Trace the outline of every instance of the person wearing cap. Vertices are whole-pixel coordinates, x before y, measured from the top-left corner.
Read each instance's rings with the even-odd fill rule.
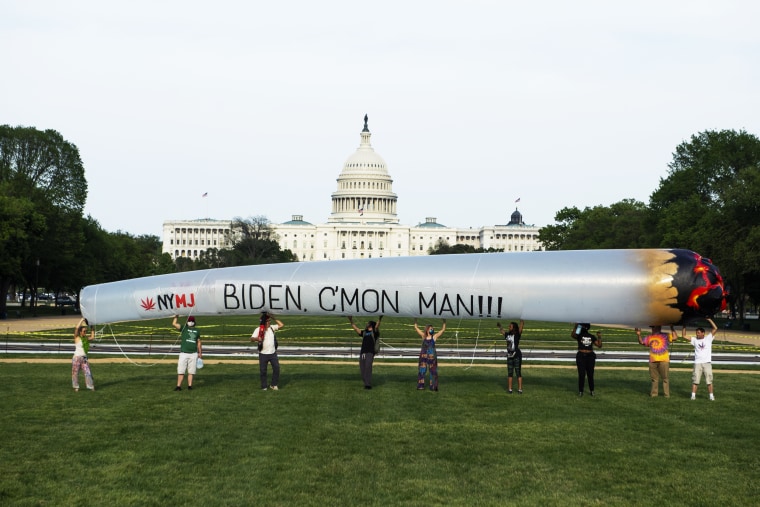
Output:
[[[72,386],[75,391],[79,391],[79,371],[82,370],[84,374],[87,389],[94,391],[94,383],[87,356],[90,344],[90,340],[94,340],[95,334],[93,327],[88,340],[87,331],[88,324],[86,319],[82,318],[79,322],[74,333],[74,339],[75,351],[72,360]]]
[[[677,337],[676,333],[672,325],[670,327],[670,333],[663,333],[661,326],[650,326],[652,331],[651,334],[642,339],[641,328],[634,328],[640,344],[649,348],[649,369],[651,382],[650,397],[657,397],[659,392],[659,383],[662,378],[663,391],[666,398],[670,398],[669,381],[669,346]]]
[[[250,339],[258,342],[259,358],[260,380],[261,389],[265,391],[269,388],[273,390],[278,390],[280,367],[277,352],[278,346],[275,333],[283,327],[283,323],[266,312],[261,313],[259,325],[254,331]],[[271,385],[267,381],[267,371],[269,362],[272,366],[272,374]],[[276,324],[271,324],[272,318]]]
[[[198,358],[202,358],[202,349],[201,336],[199,331],[196,327],[195,316],[188,316],[185,326],[180,326],[177,314],[173,319],[172,325],[175,329],[180,330],[180,351],[177,369],[178,375],[177,384],[174,391],[181,391],[185,374],[187,373],[187,386],[188,390],[192,390],[193,378],[196,372]]]

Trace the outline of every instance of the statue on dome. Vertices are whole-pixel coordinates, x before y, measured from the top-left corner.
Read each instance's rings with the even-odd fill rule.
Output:
[[[364,119],[364,131],[368,131],[368,116],[369,115],[365,114]]]

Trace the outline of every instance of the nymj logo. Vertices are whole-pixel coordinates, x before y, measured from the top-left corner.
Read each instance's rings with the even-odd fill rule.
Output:
[[[195,298],[194,293],[188,294],[167,294],[159,295],[154,298],[150,297],[141,300],[141,305],[144,310],[149,311],[158,309],[159,310],[186,308],[191,308],[195,306]]]

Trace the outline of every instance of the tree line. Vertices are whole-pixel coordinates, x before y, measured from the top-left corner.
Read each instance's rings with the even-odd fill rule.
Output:
[[[231,249],[209,249],[197,259],[179,258],[173,261],[168,253],[162,253],[162,240],[156,236],[134,236],[120,231],[113,233],[103,230],[94,218],[82,215],[88,189],[78,149],[55,131],[0,125],[0,294],[19,288],[36,298],[38,287],[76,293],[85,285],[166,273],[241,265],[298,261],[292,252],[281,249],[268,220],[262,216],[233,220]],[[667,172],[646,203],[627,198],[609,206],[564,207],[555,214],[555,223],[539,229],[539,240],[546,250],[638,248],[687,248],[708,257],[720,268],[730,294],[729,301],[735,314],[742,319],[747,304],[757,307],[760,296],[760,139],[743,130],[703,131],[677,146]],[[440,242],[429,254],[472,253],[474,248]],[[1,298],[0,315],[5,315],[6,299]],[[610,167],[610,178],[616,169]]]
[[[88,186],[78,148],[55,130],[41,130],[31,127],[1,125],[0,130],[0,294],[15,296],[20,291],[24,304],[35,305],[41,287],[56,294],[68,293],[77,294],[83,286],[119,280],[198,269],[249,264],[291,261],[296,259],[290,251],[281,251],[265,217],[238,218],[233,222],[234,246],[229,250],[210,250],[197,260],[181,258],[175,262],[168,253],[162,253],[162,240],[154,235],[135,236],[121,231],[107,233],[93,217],[83,215]],[[7,296],[0,299],[0,317],[7,314]]]

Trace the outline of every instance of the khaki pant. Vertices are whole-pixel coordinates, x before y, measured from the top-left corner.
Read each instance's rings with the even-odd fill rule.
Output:
[[[662,379],[663,387],[663,391],[666,398],[670,396],[669,385],[669,361],[662,361],[658,362],[649,362],[649,369],[651,381],[650,397],[658,397],[660,377]]]

